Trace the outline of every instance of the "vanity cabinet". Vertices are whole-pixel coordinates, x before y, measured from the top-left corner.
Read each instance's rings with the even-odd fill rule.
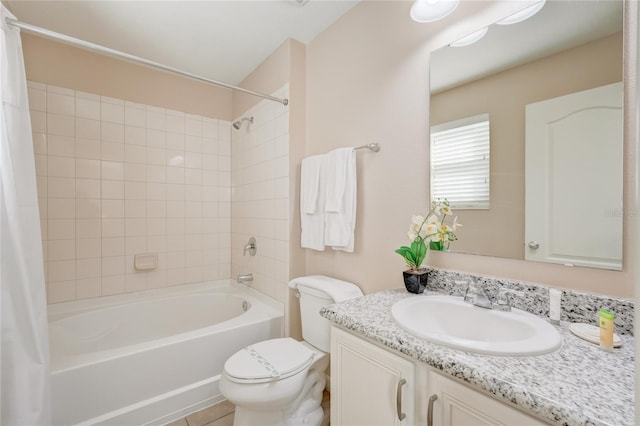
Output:
[[[504,425],[537,426],[545,423],[442,374],[428,366],[333,326],[331,330],[331,426],[417,425],[436,426],[461,426]],[[431,406],[432,424],[429,424],[429,400],[435,395]]]
[[[331,426],[350,426],[361,425],[372,426],[411,425],[415,424],[415,405],[416,371],[415,364],[409,360],[350,334],[336,327],[332,327],[331,336]]]
[[[496,425],[540,426],[546,424],[539,420],[496,400],[457,381],[447,377],[428,368],[428,384],[430,397],[434,395],[438,398],[433,401],[433,425],[449,426],[475,425],[473,426]]]

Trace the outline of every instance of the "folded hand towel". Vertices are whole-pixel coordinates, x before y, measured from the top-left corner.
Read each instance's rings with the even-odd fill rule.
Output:
[[[317,210],[318,198],[320,182],[320,178],[322,163],[326,155],[315,155],[302,159],[301,168],[300,200],[301,206],[301,212],[309,214],[314,214]]]
[[[324,241],[324,200],[325,196],[324,191],[324,186],[321,177],[322,169],[326,159],[326,155],[317,155],[303,159],[301,166],[300,201],[301,227],[301,247],[315,249],[313,250],[323,251],[325,246]]]
[[[325,244],[339,250],[353,252],[354,244],[357,201],[356,158],[354,148],[340,148],[327,154],[327,160],[322,172],[325,189],[325,217],[324,240]]]

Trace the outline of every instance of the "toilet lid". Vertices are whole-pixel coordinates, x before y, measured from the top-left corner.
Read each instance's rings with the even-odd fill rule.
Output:
[[[258,383],[274,381],[289,377],[305,369],[313,362],[313,352],[301,343],[291,338],[281,338],[261,342],[248,346],[232,355],[225,363],[224,369],[230,381]]]

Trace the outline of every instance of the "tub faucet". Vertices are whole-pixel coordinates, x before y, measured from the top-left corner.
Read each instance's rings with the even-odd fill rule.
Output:
[[[241,274],[237,276],[237,282],[240,283],[245,283],[252,282],[254,278],[252,273],[247,273],[249,274]]]
[[[247,251],[249,252],[250,256],[255,256],[257,251],[256,240],[253,236],[248,241],[243,248],[243,256],[246,256]]]

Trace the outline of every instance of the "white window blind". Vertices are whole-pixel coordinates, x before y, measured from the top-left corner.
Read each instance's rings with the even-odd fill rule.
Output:
[[[488,209],[490,204],[490,137],[489,114],[483,114],[476,116],[470,117],[434,126],[431,130],[431,200],[448,199],[452,208],[465,209]]]

